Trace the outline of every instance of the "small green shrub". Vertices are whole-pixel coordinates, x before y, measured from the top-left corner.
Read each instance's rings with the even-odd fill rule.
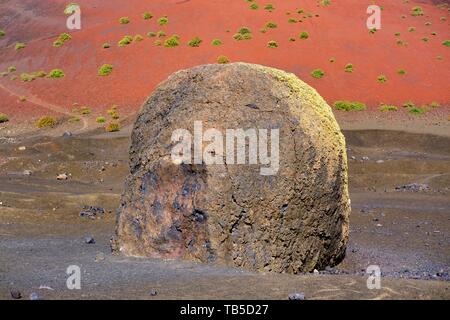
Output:
[[[26,47],[26,44],[22,43],[16,43],[15,46],[15,50],[20,50]]]
[[[300,35],[300,39],[304,39],[305,40],[309,38],[309,33],[305,31],[303,31]]]
[[[80,108],[80,114],[84,116],[90,115],[91,113],[91,109],[89,107],[85,106],[84,106]]]
[[[259,9],[259,7],[256,3],[252,3],[250,6],[250,9],[255,10]]]
[[[423,9],[419,6],[417,6],[412,9],[411,15],[416,17],[419,16],[423,16],[424,14]]]
[[[219,39],[216,39],[212,40],[211,44],[214,46],[218,46],[222,45],[222,41]]]
[[[9,118],[6,114],[0,113],[0,123],[5,123],[9,121]]]
[[[420,115],[426,113],[427,110],[425,108],[421,107],[413,107],[408,109],[409,113],[416,115]]]
[[[277,24],[272,22],[268,22],[266,25],[266,28],[273,29],[277,28],[278,27]]]
[[[440,107],[440,104],[437,102],[432,102],[429,106],[432,108],[436,108]]]
[[[379,83],[383,83],[387,82],[387,77],[385,75],[382,75],[378,76],[377,80]]]
[[[288,23],[296,23],[299,21],[293,18],[289,18],[291,19],[288,19]]]
[[[399,75],[406,75],[407,74],[406,70],[402,69],[399,69],[398,72]]]
[[[148,12],[146,12],[143,14],[143,18],[144,20],[148,20],[152,18],[153,17],[152,13]]]
[[[157,33],[157,37],[160,38],[167,36],[166,35],[166,33],[165,32],[161,30],[162,31],[158,31]]]
[[[148,32],[147,35],[147,37],[152,38],[152,37],[156,37],[157,35],[157,33],[153,32]]]
[[[354,71],[354,67],[353,65],[349,63],[349,65],[348,63],[345,67],[345,72],[350,73],[352,73]]]
[[[143,36],[139,34],[137,35],[135,35],[133,41],[139,42],[144,40]]]
[[[8,72],[8,73],[12,73],[18,70],[17,69],[15,66],[11,66],[7,68]]]
[[[271,11],[275,9],[273,5],[272,4],[268,4],[263,8],[266,10]]]
[[[102,117],[97,117],[96,120],[97,123],[105,123],[106,122],[106,118],[101,116]]]
[[[131,20],[127,17],[123,17],[119,18],[119,23],[122,24],[128,24],[130,21]]]
[[[395,106],[391,105],[381,105],[379,109],[381,110],[379,111],[386,112],[392,111],[396,111],[399,109]]]
[[[5,31],[0,29],[0,38],[4,37],[6,34],[6,32]]]
[[[408,30],[408,32],[414,32],[415,30],[415,28],[413,27],[409,27]]]
[[[61,40],[57,40],[53,42],[53,46],[55,47],[59,47],[63,46],[64,42],[60,41]]]
[[[251,34],[251,30],[250,29],[246,27],[243,27],[239,29],[238,32],[238,33],[243,35],[246,34]]]
[[[414,108],[415,106],[415,105],[412,101],[408,101],[404,103],[403,103],[402,107],[407,108]]]
[[[108,43],[104,43],[103,46],[104,49],[106,49],[110,48],[110,44]]]
[[[160,40],[156,40],[156,42],[155,40],[153,44],[156,46],[161,46],[162,45],[162,41]]]
[[[362,111],[366,109],[366,105],[365,104],[360,102],[355,102],[347,101],[343,100],[345,101],[337,101],[334,103],[334,107],[338,110],[347,111]]]
[[[103,64],[98,71],[98,75],[101,76],[107,76],[112,73],[113,69],[113,66],[109,64]]]
[[[162,26],[168,24],[169,22],[169,20],[167,16],[165,16],[158,19],[158,24]]]
[[[72,39],[71,35],[67,33],[62,33],[58,38],[58,40],[63,41],[61,42],[65,42],[68,41]]]
[[[134,38],[128,35],[124,37],[118,42],[118,46],[120,47],[124,47],[132,43],[133,39]]]
[[[204,42],[198,37],[196,37],[194,38],[188,42],[188,45],[191,47],[199,47],[202,42]]]
[[[57,124],[57,123],[56,119],[50,116],[44,116],[37,120],[36,125],[38,128],[53,127]]]
[[[179,37],[178,35],[174,35],[170,37],[164,42],[164,46],[168,48],[171,48],[179,46]]]
[[[222,55],[221,55],[217,58],[217,62],[220,64],[226,64],[230,62],[230,61],[226,56]]]
[[[269,41],[267,46],[270,48],[278,48],[278,43],[275,41]]]
[[[53,78],[63,78],[65,76],[64,72],[60,69],[54,69],[52,70],[51,70],[48,76],[48,77]]]
[[[113,122],[109,123],[105,128],[105,130],[108,132],[116,132],[120,131],[120,127],[119,123]]]
[[[326,73],[322,70],[320,69],[316,69],[311,72],[311,76],[317,79],[318,79],[322,78],[325,74]]]
[[[446,41],[442,42],[442,46],[443,45],[447,47],[450,47],[450,40],[444,40]]]

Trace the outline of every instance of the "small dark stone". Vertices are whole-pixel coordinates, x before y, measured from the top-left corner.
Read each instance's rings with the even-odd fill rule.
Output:
[[[88,236],[87,238],[86,236],[84,240],[86,244],[95,244],[95,239],[93,237]]]
[[[73,134],[69,131],[67,131],[63,133],[63,137],[71,137]]]
[[[305,300],[306,298],[305,299],[305,294],[303,293],[292,293],[294,294],[290,294],[288,298],[290,299],[288,300]]]
[[[245,106],[253,109],[259,109],[259,107],[257,105],[253,104],[248,104]]]
[[[79,213],[80,217],[87,217],[91,219],[94,219],[99,218],[106,213],[104,209],[100,207],[90,206],[84,206],[82,211]]]
[[[21,299],[22,297],[21,292],[18,290],[13,289],[13,290],[10,291],[11,297],[14,299]]]

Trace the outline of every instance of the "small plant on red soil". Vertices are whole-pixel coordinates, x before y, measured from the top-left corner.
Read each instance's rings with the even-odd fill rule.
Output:
[[[387,77],[385,75],[382,75],[378,76],[377,80],[379,83],[383,83],[387,82]]]
[[[148,20],[152,18],[153,17],[152,13],[148,12],[146,12],[143,14],[143,18],[144,20]]]
[[[291,19],[288,19],[288,23],[296,23],[299,21],[293,18],[289,18]]]
[[[113,122],[109,123],[105,128],[105,130],[108,132],[116,132],[120,131],[120,127],[119,123]]]
[[[424,14],[423,9],[419,6],[417,6],[412,9],[411,15],[416,17],[417,16],[423,16]]]
[[[5,31],[0,29],[0,38],[4,37],[6,34],[6,32]]]
[[[98,75],[101,76],[107,76],[112,73],[113,69],[113,66],[109,64],[103,64],[98,71]]]
[[[54,127],[57,123],[56,119],[50,116],[43,116],[36,122],[36,126],[39,128],[52,127]]]
[[[156,37],[157,35],[157,33],[153,32],[148,32],[147,35],[147,37],[152,38],[152,37]]]
[[[191,47],[199,47],[202,42],[204,42],[198,37],[196,37],[194,38],[188,42],[188,45]]]
[[[174,35],[170,37],[164,42],[164,46],[168,48],[171,48],[179,46],[179,41],[180,37],[178,35]]]
[[[271,11],[275,9],[275,8],[272,4],[268,4],[263,8],[266,10]]]
[[[102,117],[97,117],[96,120],[97,123],[105,123],[106,122],[106,118],[101,116]]]
[[[316,69],[311,72],[311,76],[317,79],[318,79],[322,78],[325,74],[326,73],[322,70],[320,69]]]
[[[167,36],[166,35],[166,33],[165,32],[161,30],[162,31],[158,31],[157,33],[157,37],[160,38]]]
[[[162,26],[168,24],[169,22],[169,20],[167,16],[165,16],[158,19],[158,24]]]
[[[7,70],[8,70],[8,73],[12,73],[16,71],[18,69],[14,66],[9,66]]]
[[[309,33],[305,31],[303,31],[300,35],[300,39],[304,39],[305,40],[309,38]]]
[[[127,17],[123,17],[119,18],[119,23],[122,24],[128,24],[130,21],[131,20]]]
[[[80,112],[81,115],[86,116],[90,115],[91,113],[91,109],[89,107],[85,106],[84,106],[82,107],[81,107],[79,112]]]
[[[270,48],[278,48],[278,43],[275,41],[269,41],[267,46]]]
[[[266,28],[273,29],[277,28],[277,24],[273,22],[269,22],[266,24]]]
[[[139,42],[144,40],[143,36],[139,34],[137,35],[135,35],[133,41]]]
[[[0,113],[0,123],[4,123],[9,121],[9,118],[6,114]]]
[[[226,64],[230,62],[230,61],[226,56],[222,55],[218,57],[217,62],[220,64]]]
[[[427,112],[427,110],[423,107],[413,107],[408,109],[409,113],[416,115],[421,115]]]
[[[162,45],[162,41],[160,40],[156,40],[156,42],[155,40],[153,44],[156,46],[161,46]]]
[[[251,31],[249,28],[245,27],[242,27],[233,37],[234,39],[238,41],[244,40],[248,40],[252,39],[252,36]]]
[[[353,65],[349,63],[349,65],[348,63],[345,67],[345,72],[350,73],[352,73],[354,71],[354,67]]]
[[[337,101],[334,103],[334,107],[338,110],[347,111],[362,111],[366,109],[366,105],[365,104],[360,102],[342,101]]]
[[[450,40],[444,40],[446,41],[442,42],[442,46],[443,45],[447,47],[450,47]]]
[[[256,3],[252,3],[250,6],[250,9],[255,10],[259,9],[259,7]]]
[[[219,39],[216,39],[212,40],[211,44],[214,46],[218,46],[222,45],[222,41]]]
[[[15,48],[15,50],[19,50],[25,48],[26,46],[26,44],[22,43],[16,43]]]
[[[132,43],[133,39],[134,38],[128,35],[124,37],[118,42],[118,46],[120,47],[124,47]]]
[[[53,69],[53,71],[52,69],[48,75],[48,77],[53,78],[63,78],[65,76],[64,72],[60,69]]]
[[[403,103],[402,107],[407,108],[414,108],[415,106],[415,105],[412,101],[408,101],[404,103]]]
[[[432,102],[429,106],[432,108],[439,108],[440,106],[441,105],[437,102]]]
[[[103,46],[104,49],[106,49],[110,48],[110,44],[108,43],[104,43]]]
[[[381,105],[379,109],[381,110],[379,111],[385,112],[396,111],[399,109],[395,106],[391,105]]]
[[[406,70],[402,69],[399,69],[398,72],[399,75],[406,75],[407,74]]]

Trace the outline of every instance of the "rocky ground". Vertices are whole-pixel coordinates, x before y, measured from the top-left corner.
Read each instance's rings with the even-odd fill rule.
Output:
[[[130,258],[111,254],[110,239],[114,232],[115,216],[124,179],[128,170],[129,126],[118,133],[110,134],[94,131],[63,137],[61,130],[30,136],[12,135],[2,130],[0,136],[0,299],[12,299],[11,292],[17,297],[18,290],[22,298],[57,299],[285,299],[294,292],[304,293],[307,299],[450,299],[450,196],[450,137],[446,135],[433,135],[377,130],[343,130],[347,140],[350,171],[350,193],[352,201],[350,240],[345,260],[338,267],[315,273],[299,275],[253,273],[241,270],[174,261]],[[365,270],[369,265],[379,265],[383,274],[381,290],[367,290]],[[66,268],[71,265],[78,265],[82,272],[81,290],[68,290],[66,286]]]

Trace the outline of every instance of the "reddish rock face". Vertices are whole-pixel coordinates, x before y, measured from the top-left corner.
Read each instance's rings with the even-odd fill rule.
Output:
[[[250,64],[238,63],[226,65],[208,65],[178,72],[162,83],[144,105],[138,117],[133,131],[130,155],[130,174],[126,182],[117,221],[117,247],[125,255],[182,259],[223,264],[257,270],[294,273],[333,266],[343,259],[348,238],[348,220],[350,208],[347,186],[347,163],[344,139],[329,107],[316,91],[291,74],[278,70]],[[241,164],[235,164],[227,152],[238,152],[239,140],[228,139],[227,130],[240,128],[257,134],[256,140],[246,139],[243,147],[250,150]],[[174,150],[189,139],[176,136],[180,129],[190,133],[194,145],[182,148],[183,161],[174,161]],[[202,126],[200,143],[195,144],[198,134],[198,123]],[[215,133],[214,139],[207,140],[210,133]],[[215,157],[213,165],[209,157]]]

